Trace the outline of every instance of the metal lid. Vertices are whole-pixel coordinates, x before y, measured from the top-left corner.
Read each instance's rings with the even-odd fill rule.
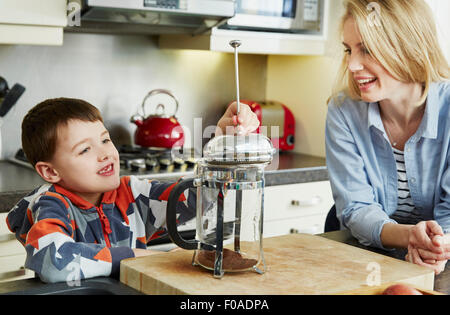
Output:
[[[233,165],[236,164],[246,164],[269,163],[272,161],[275,150],[270,140],[265,136],[261,134],[251,134],[249,135],[228,135],[218,136],[210,140],[206,145],[204,149],[204,158],[208,163]]]

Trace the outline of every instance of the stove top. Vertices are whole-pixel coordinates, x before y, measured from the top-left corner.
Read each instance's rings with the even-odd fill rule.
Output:
[[[195,171],[198,159],[196,158],[192,149],[182,149],[175,151],[163,148],[146,148],[137,146],[123,145],[117,148],[119,153],[120,167],[120,175],[134,175],[138,177],[145,178],[177,177],[193,175]],[[22,149],[19,149],[13,158],[9,159],[11,162],[33,169],[32,165],[28,162]]]
[[[153,178],[170,176],[171,177],[178,176],[193,175],[197,164],[198,158],[194,158],[194,153],[192,149],[183,149],[175,152],[170,149],[160,148],[145,148],[136,146],[125,145],[118,147],[121,169],[121,175],[137,175],[137,176]]]

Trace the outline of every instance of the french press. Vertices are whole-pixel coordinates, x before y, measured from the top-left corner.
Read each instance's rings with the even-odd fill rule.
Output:
[[[262,134],[253,134],[246,136],[232,136],[228,135],[216,137],[209,141],[205,147],[204,156],[198,163],[195,177],[183,180],[174,187],[168,199],[166,223],[169,235],[174,243],[184,249],[194,249],[193,263],[214,271],[214,277],[222,278],[224,271],[230,272],[252,270],[262,274],[266,271],[262,245],[263,239],[264,177],[264,168],[272,159],[274,149],[269,139]],[[196,236],[194,240],[184,240],[178,233],[176,223],[176,206],[180,196],[185,190],[193,187],[197,187],[196,230]]]
[[[266,268],[263,252],[263,230],[264,188],[265,184],[264,175],[264,167],[271,162],[275,151],[270,140],[262,134],[238,135],[217,136],[208,142],[203,151],[203,158],[198,162],[195,177],[183,180],[174,187],[168,199],[166,222],[169,236],[173,242],[181,248],[195,250],[192,263],[213,271],[214,277],[221,278],[225,272],[235,272],[251,270],[261,274],[265,272]],[[194,240],[184,240],[177,231],[176,220],[176,206],[180,196],[188,188],[196,188],[197,195],[196,220],[196,235]],[[237,54],[236,49],[240,43],[235,41],[230,43],[235,49],[237,65]],[[236,79],[238,69],[236,65]]]

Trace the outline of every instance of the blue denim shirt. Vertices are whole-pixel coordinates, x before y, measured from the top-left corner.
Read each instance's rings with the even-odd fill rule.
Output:
[[[352,100],[348,96],[339,106],[332,100],[329,104],[326,123],[326,153],[329,175],[338,218],[341,223],[341,228],[348,228],[351,232],[362,244],[383,248],[380,237],[383,225],[389,222],[398,223],[388,217],[396,211],[398,201],[396,165],[393,152],[381,119],[378,104]],[[424,220],[436,220],[446,233],[450,233],[450,171],[448,167],[449,160],[450,128],[450,82],[440,82],[431,84],[428,96],[424,115],[418,130],[406,143],[404,149],[405,164],[411,197]]]

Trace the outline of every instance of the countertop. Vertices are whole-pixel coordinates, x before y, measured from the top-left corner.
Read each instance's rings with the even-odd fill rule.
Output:
[[[114,279],[101,277],[81,281],[80,286],[74,287],[69,287],[66,283],[48,284],[43,283],[38,279],[31,279],[21,280],[3,283],[0,283],[0,294],[54,294],[140,294],[136,291],[126,286]],[[339,231],[320,234],[320,236],[333,240],[351,245],[392,257],[403,260],[405,254],[404,250],[385,251],[361,245],[347,230]],[[450,267],[448,263],[446,269],[440,274],[435,277],[434,290],[446,294],[450,294]]]
[[[396,249],[391,251],[387,251],[380,249],[365,246],[359,243],[351,234],[348,230],[339,231],[324,233],[319,235],[329,239],[372,251],[380,254],[389,256],[398,259],[403,260],[408,250],[404,249]],[[450,294],[450,263],[447,263],[445,270],[435,277],[434,290],[448,295]]]
[[[290,152],[283,152],[275,156],[273,161],[266,169],[265,177],[267,186],[301,183],[328,180],[328,175],[325,158]],[[6,161],[0,161],[0,212],[8,212],[21,198],[34,189],[44,183],[38,174],[32,169]],[[166,177],[161,177],[157,180],[166,181],[176,181],[179,176],[171,176],[168,172]]]

